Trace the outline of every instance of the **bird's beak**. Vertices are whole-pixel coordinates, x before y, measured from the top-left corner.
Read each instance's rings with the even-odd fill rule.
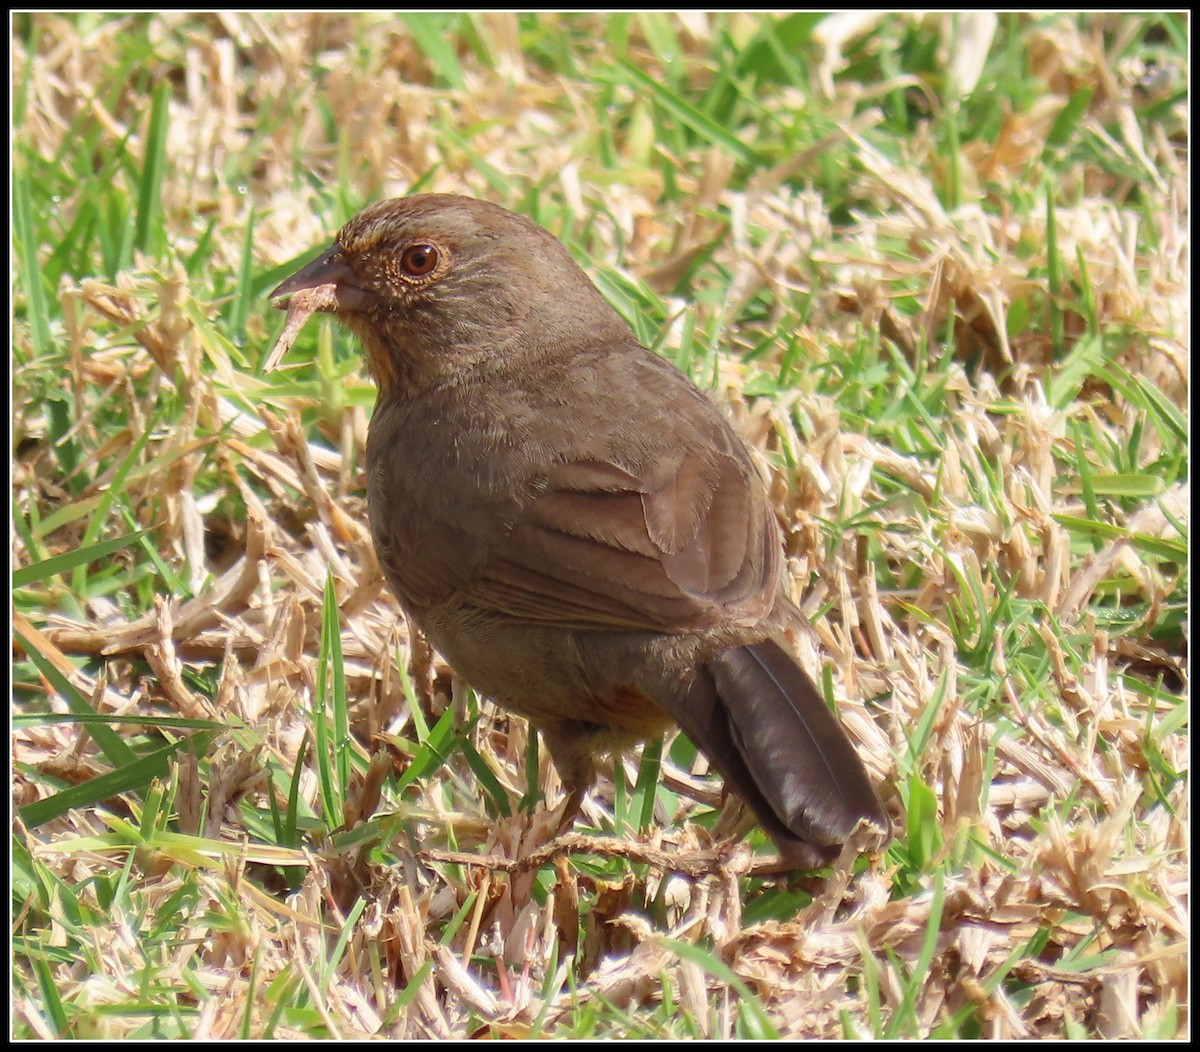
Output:
[[[275,307],[282,309],[287,308],[290,297],[298,292],[315,289],[321,286],[333,285],[333,297],[325,301],[315,309],[330,312],[347,312],[361,308],[364,300],[364,292],[356,283],[356,274],[346,262],[339,246],[335,244],[327,251],[286,280],[271,292],[269,297]]]
[[[316,312],[344,314],[363,311],[370,297],[359,284],[354,270],[347,262],[337,244],[279,285],[269,296],[275,307],[288,311],[283,332],[263,363],[263,372],[272,372],[287,354],[305,323]]]

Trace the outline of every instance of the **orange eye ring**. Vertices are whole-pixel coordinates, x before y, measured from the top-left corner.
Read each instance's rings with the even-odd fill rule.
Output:
[[[425,243],[416,243],[405,248],[400,258],[400,267],[405,275],[416,278],[425,277],[432,273],[436,268],[440,260],[440,252],[435,246]]]

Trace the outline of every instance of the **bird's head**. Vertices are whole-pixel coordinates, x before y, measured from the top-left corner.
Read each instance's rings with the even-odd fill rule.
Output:
[[[557,239],[531,221],[492,203],[455,195],[431,194],[384,200],[360,212],[339,231],[332,247],[276,288],[270,296],[281,308],[297,293],[326,287],[317,309],[334,313],[363,343],[370,369],[383,394],[410,394],[502,353],[511,356],[563,353],[601,338],[629,338],[628,328]]]

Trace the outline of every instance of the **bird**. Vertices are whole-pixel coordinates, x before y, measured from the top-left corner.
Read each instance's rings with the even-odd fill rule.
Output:
[[[375,202],[347,221],[327,249],[269,294],[276,307],[328,312],[358,340],[379,395],[368,428],[366,468],[369,527],[380,566],[397,601],[460,678],[536,727],[576,807],[596,778],[598,761],[679,726],[752,811],[790,867],[811,869],[827,865],[863,819],[883,842],[890,830],[887,811],[836,716],[788,648],[787,634],[803,617],[787,595],[782,532],[747,445],[718,406],[673,364],[645,347],[559,240],[532,220],[485,200],[450,194],[418,194]]]

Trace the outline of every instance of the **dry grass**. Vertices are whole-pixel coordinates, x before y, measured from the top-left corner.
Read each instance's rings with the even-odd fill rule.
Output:
[[[390,15],[23,16],[14,35],[17,275],[14,326],[14,1032],[19,1036],[367,1037],[568,1036],[1186,1037],[1188,1027],[1187,428],[1189,294],[1186,71],[1163,19],[838,16],[819,24],[751,15],[514,16],[500,13],[405,21]],[[353,347],[325,325],[305,330],[282,377],[258,369],[281,326],[262,294],[362,204],[414,187],[490,197],[533,216],[568,241],[636,331],[724,399],[770,471],[800,601],[815,629],[798,643],[886,791],[901,832],[886,853],[815,877],[772,877],[761,839],[712,845],[719,791],[684,740],[627,760],[590,800],[576,831],[546,847],[559,786],[520,723],[474,697],[409,632],[379,573],[365,524],[361,461],[372,395]]]

